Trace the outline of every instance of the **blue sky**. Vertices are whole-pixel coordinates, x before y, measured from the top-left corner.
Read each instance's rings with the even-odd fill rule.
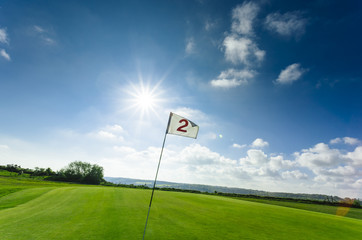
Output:
[[[14,163],[26,167],[49,167],[58,170],[74,160],[86,161],[104,166],[106,176],[153,179],[170,110],[188,118],[201,127],[197,140],[168,135],[159,176],[160,180],[250,188],[259,190],[316,193],[362,198],[362,91],[361,66],[362,61],[361,4],[357,1],[207,1],[60,1],[16,1],[0,1],[0,164]]]

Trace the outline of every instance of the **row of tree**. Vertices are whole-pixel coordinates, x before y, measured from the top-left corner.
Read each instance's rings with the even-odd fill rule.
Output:
[[[362,208],[361,203],[362,202],[358,199],[345,198],[338,201],[333,200],[333,197],[332,200],[325,201],[327,200],[320,201],[322,200],[303,199],[289,198],[284,197],[262,196],[253,195],[245,194],[229,193],[217,192],[215,191],[216,196],[217,195],[230,197],[237,198],[247,198],[260,199],[278,201],[296,202],[303,203],[316,204],[323,205],[338,206],[351,207],[358,208]]]
[[[0,165],[0,169],[8,171],[17,173],[20,175],[24,174],[28,174],[31,176],[43,176],[49,180],[62,181],[83,183],[90,184],[99,184],[105,181],[103,178],[104,177],[103,172],[103,167],[96,164],[92,164],[85,162],[78,161],[74,161],[67,166],[56,172],[49,168],[40,168],[36,167],[35,169],[23,168],[19,165],[13,164],[4,165]]]
[[[22,168],[20,165],[14,164],[9,164],[5,165],[0,165],[0,169],[5,170],[10,172],[14,172],[19,174],[20,175],[26,173],[24,174],[28,174],[32,176],[51,176],[56,175],[56,171],[55,173],[51,168],[43,168],[35,167],[35,169],[26,168]]]

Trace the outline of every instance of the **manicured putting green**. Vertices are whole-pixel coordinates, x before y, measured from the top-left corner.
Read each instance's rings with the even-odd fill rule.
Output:
[[[146,239],[247,239],[329,239],[362,239],[362,220],[343,217],[308,211],[214,196],[184,193],[156,191],[146,234]],[[0,210],[0,238],[4,240],[11,239],[101,239],[142,239],[143,230],[151,191],[147,190],[106,187],[57,187],[59,188],[28,189],[9,194],[0,199],[0,206],[5,203],[16,202],[13,207]]]

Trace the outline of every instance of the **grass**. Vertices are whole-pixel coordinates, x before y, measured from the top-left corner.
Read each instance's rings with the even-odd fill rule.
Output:
[[[85,186],[72,184],[35,181],[30,179],[15,179],[7,177],[0,177],[0,191],[5,188],[11,189],[11,186],[23,189],[10,193],[0,198],[0,233],[1,239],[100,239],[141,239],[149,202],[151,190],[108,187]],[[362,239],[362,220],[274,205],[216,196],[175,192],[156,191],[151,211],[145,239],[281,239]]]
[[[58,187],[75,186],[83,187],[85,185],[58,182],[44,181],[44,178],[42,177],[31,178],[28,174],[24,174],[20,176],[16,173],[12,173],[4,170],[0,170],[0,209],[11,208],[31,200],[37,197],[46,192]],[[17,196],[22,196],[20,198]]]
[[[286,201],[268,200],[263,199],[243,198],[238,198],[243,200],[262,203],[281,206],[299,209],[318,212],[342,216],[359,219],[362,220],[362,209],[360,208],[339,207],[335,206],[323,205],[316,204],[302,203]]]
[[[33,178],[29,176],[29,174],[18,175],[17,173],[7,172],[9,171],[0,170],[0,197],[19,191],[30,188],[49,187],[54,187],[71,186],[75,185],[79,186],[83,186],[84,185],[67,183],[58,182],[44,181],[44,177],[37,177]]]

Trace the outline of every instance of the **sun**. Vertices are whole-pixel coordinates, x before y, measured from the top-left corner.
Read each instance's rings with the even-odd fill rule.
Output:
[[[143,111],[147,111],[148,109],[152,109],[155,107],[156,103],[156,96],[155,96],[150,92],[147,90],[145,91],[140,93],[136,95],[134,101],[135,101],[135,105],[137,105],[137,107],[142,109]]]
[[[129,104],[127,109],[129,109],[139,113],[142,118],[145,115],[149,115],[151,112],[158,116],[157,109],[161,107],[161,102],[164,100],[160,98],[162,91],[160,90],[159,83],[151,87],[149,84],[144,84],[141,80],[138,85],[131,84],[131,87],[127,91],[130,97],[127,101]]]

